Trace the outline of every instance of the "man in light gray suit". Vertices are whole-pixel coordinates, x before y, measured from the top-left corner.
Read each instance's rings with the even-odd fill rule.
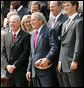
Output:
[[[60,51],[60,38],[62,27],[62,25],[67,19],[68,18],[67,15],[63,14],[61,10],[62,10],[62,2],[60,1],[50,1],[50,11],[52,14],[54,18],[51,18],[48,22],[48,27],[54,28],[57,33],[57,34],[59,41],[59,53]],[[60,85],[61,88],[63,85],[61,78],[61,75],[59,74],[62,74],[58,72],[56,68],[57,75]],[[53,21],[55,18],[55,22],[53,25]]]
[[[64,8],[66,12],[66,13],[69,17],[69,19],[65,21],[62,27],[61,43],[61,47],[59,59],[58,70],[60,72],[62,72],[62,77],[64,81],[63,80],[64,86],[65,87],[83,87],[83,21],[79,16],[77,12],[78,6],[78,1],[64,1]]]
[[[26,77],[28,81],[31,81],[32,78],[33,86],[34,87],[57,87],[58,85],[57,80],[56,73],[55,71],[58,60],[58,41],[56,33],[54,29],[51,30],[47,27],[45,18],[42,13],[38,12],[34,12],[36,13],[32,13],[31,18],[31,22],[32,26],[36,29],[36,31],[31,37],[31,49],[30,60],[28,65]],[[34,66],[34,64],[37,60],[41,59],[42,59],[42,61],[40,65],[39,66],[43,68],[46,66],[48,66],[49,63],[52,63],[52,66],[50,68],[43,70],[44,69],[39,69]],[[38,30],[38,37],[37,42],[35,47],[34,42],[35,41],[34,39],[37,32]]]

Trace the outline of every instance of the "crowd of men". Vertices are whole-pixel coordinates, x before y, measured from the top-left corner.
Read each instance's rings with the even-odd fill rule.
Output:
[[[41,1],[30,1],[28,5],[28,8],[23,6],[21,2],[22,1],[11,1],[10,5],[10,9],[5,8],[4,3],[5,2],[1,1],[1,80],[2,80],[1,86],[4,86],[3,81],[7,83],[6,87],[83,87],[83,36],[83,11],[82,6],[80,10],[79,5],[79,1],[47,1],[46,4]],[[37,67],[35,64],[37,61]]]

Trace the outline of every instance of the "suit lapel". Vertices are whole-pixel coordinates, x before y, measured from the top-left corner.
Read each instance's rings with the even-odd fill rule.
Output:
[[[45,29],[43,26],[38,37],[36,46],[35,51],[36,51],[39,46],[41,40],[43,36],[43,31],[44,33]]]
[[[31,40],[31,44],[32,52],[35,51],[34,44],[34,37],[36,32],[32,35]]]
[[[62,34],[64,35],[69,31],[71,26],[73,25],[74,21],[72,21],[65,32]],[[65,26],[64,28],[66,28]]]
[[[23,7],[16,13],[21,14],[19,13],[23,12]]]
[[[77,15],[71,22],[69,26],[68,26],[66,31],[64,32],[62,36],[63,36],[70,30],[72,25],[73,25],[75,21],[79,16]],[[65,26],[67,22],[68,21],[66,21]],[[63,30],[65,28],[64,26]]]
[[[55,27],[57,26],[62,22],[60,22],[63,18],[62,19],[63,14],[61,14],[59,18],[57,20],[53,28],[57,28]]]
[[[13,35],[11,30],[10,36],[9,34],[10,38],[9,37],[10,41],[10,42],[12,46]]]
[[[20,31],[15,39],[16,40],[12,43],[12,47],[18,42],[22,35],[22,30],[20,30]]]
[[[53,28],[54,28],[59,25],[59,21],[56,21],[56,22]]]
[[[7,40],[10,47],[12,46],[12,35],[13,37],[12,32],[8,33],[7,37],[8,36]]]

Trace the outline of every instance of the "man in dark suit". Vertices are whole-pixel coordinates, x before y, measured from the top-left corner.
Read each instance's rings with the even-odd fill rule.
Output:
[[[57,34],[59,41],[60,41],[60,37],[62,28],[62,24],[66,21],[68,17],[61,12],[62,8],[62,4],[61,1],[50,1],[50,11],[52,14],[54,18],[51,18],[48,22],[48,27],[54,28],[57,33]],[[60,73],[57,71],[57,68],[56,70],[58,77],[57,75],[60,85],[61,88],[63,86]],[[53,21],[52,23],[53,19],[56,19],[54,24],[53,25]],[[59,43],[59,53],[60,51],[60,42]],[[59,57],[58,56],[58,58],[59,58]]]
[[[56,33],[54,29],[50,30],[50,29],[45,26],[47,26],[46,21],[44,18],[45,18],[42,13],[38,12],[34,12],[36,13],[32,13],[31,18],[31,22],[32,26],[36,29],[36,31],[31,37],[31,47],[30,60],[28,65],[26,77],[29,80],[27,81],[31,81],[32,78],[33,86],[34,87],[57,87],[58,85],[57,80],[56,73],[55,71],[58,60],[57,55],[58,57],[58,41]],[[38,60],[39,60],[42,59],[42,61],[40,65],[38,66],[44,68],[46,65],[47,67],[49,63],[52,63],[52,66],[50,68],[43,70],[44,69],[39,69],[34,66],[34,63]],[[36,35],[36,34],[38,30],[38,37],[37,41],[36,46],[34,45],[35,39],[34,39]]]
[[[7,77],[9,78],[7,81],[7,86],[10,87],[27,87],[27,83],[28,83],[26,79],[26,71],[28,62],[28,58],[30,50],[30,35],[22,30],[20,27],[20,19],[18,15],[14,15],[10,17],[9,25],[12,31],[7,33],[3,38],[2,54],[3,57],[5,57],[7,65],[5,69],[6,69],[7,73]],[[15,35],[17,36],[14,36]]]
[[[9,9],[4,6],[4,2],[2,0],[1,3],[1,13],[5,19],[7,15],[7,14],[9,11]]]
[[[16,9],[17,13],[20,17],[21,20],[23,16],[28,14],[29,13],[29,9],[25,7],[22,5],[22,1],[12,1],[11,3],[14,7]]]
[[[67,20],[67,16],[65,15],[61,12],[62,8],[62,2],[60,1],[50,1],[50,11],[52,14],[54,18],[51,18],[48,22],[48,27],[50,27],[55,29],[59,37],[60,33],[61,35],[62,24]],[[54,25],[52,21],[54,20],[55,19]]]
[[[65,21],[62,27],[61,43],[61,48],[60,52],[59,61],[58,70],[59,72],[62,71],[62,77],[64,81],[63,84],[64,82],[64,87],[83,87],[83,61],[84,63],[83,58],[83,21],[79,16],[77,12],[78,6],[78,1],[64,1],[64,8],[66,12],[66,13],[69,17],[69,19]]]
[[[42,2],[38,1],[32,1],[29,3],[30,13],[31,14],[35,12],[42,12],[46,18],[47,20],[48,15],[46,7],[47,8],[46,6],[45,8],[45,6]]]

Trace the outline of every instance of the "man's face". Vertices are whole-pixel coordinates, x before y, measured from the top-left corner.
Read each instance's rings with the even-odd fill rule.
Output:
[[[1,1],[1,6],[3,3],[3,1]]]
[[[20,26],[20,22],[17,18],[13,16],[13,17],[10,18],[9,25],[12,30],[12,31],[17,32],[15,31],[19,30]]]
[[[42,24],[41,21],[42,20],[39,20],[37,15],[35,14],[36,15],[31,15],[31,23],[32,27],[38,30]]]
[[[31,6],[31,13],[37,12],[41,12],[40,11],[38,4],[35,4]]]
[[[68,2],[64,3],[64,8],[66,12],[66,14],[70,16],[71,15],[72,15],[76,8],[75,4],[74,7],[69,0]]]
[[[50,4],[50,10],[54,16],[58,15],[59,12],[61,8],[62,7],[57,5],[57,1],[51,1]]]
[[[18,9],[20,5],[20,1],[12,1],[11,3],[15,9]]]

